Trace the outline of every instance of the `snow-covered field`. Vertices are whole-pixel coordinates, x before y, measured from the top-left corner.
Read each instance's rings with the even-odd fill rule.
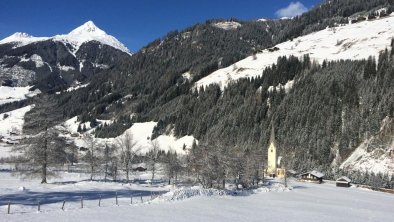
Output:
[[[311,58],[321,63],[325,60],[330,60],[351,59],[355,60],[360,59],[365,59],[371,56],[377,57],[380,51],[390,48],[391,40],[394,36],[394,13],[391,16],[375,20],[345,25],[320,31],[296,38],[294,40],[285,42],[277,45],[277,50],[270,51],[266,50],[253,56],[248,57],[228,67],[216,71],[198,81],[196,84],[197,90],[201,86],[207,86],[215,83],[220,85],[223,90],[229,83],[238,79],[243,78],[260,76],[265,68],[277,62],[278,57],[292,55],[298,57],[308,54]]]
[[[278,189],[284,186],[277,183],[267,188],[261,188],[255,192],[244,192],[239,195],[213,190],[203,190],[196,188],[179,188],[174,190],[170,187],[160,183],[152,187],[145,183],[134,183],[130,184],[95,182],[86,181],[86,175],[73,173],[62,175],[63,179],[44,185],[38,184],[39,180],[23,181],[10,176],[10,172],[0,170],[0,221],[127,221],[247,221],[390,221],[394,216],[394,195],[355,188],[338,188],[332,183],[319,184],[312,184],[290,181],[291,189]],[[6,214],[8,201],[14,203],[11,207],[11,214]],[[41,200],[41,211],[37,212],[37,199]],[[80,199],[82,195],[84,199],[84,209],[80,208]],[[65,210],[61,211],[62,201],[66,199]],[[101,207],[98,206],[99,195],[102,195]],[[151,190],[156,197],[151,202]],[[116,191],[118,195],[118,206],[115,202]],[[130,204],[130,195],[133,195],[133,204]],[[144,196],[142,204],[139,196]]]

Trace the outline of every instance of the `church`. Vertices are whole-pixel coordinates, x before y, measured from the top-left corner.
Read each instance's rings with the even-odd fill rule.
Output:
[[[285,175],[285,169],[281,167],[281,161],[282,157],[281,156],[277,157],[277,150],[278,146],[275,138],[275,134],[274,127],[272,126],[270,139],[268,149],[267,148],[268,152],[267,158],[268,162],[266,170],[266,174],[271,177],[276,177],[283,178]]]

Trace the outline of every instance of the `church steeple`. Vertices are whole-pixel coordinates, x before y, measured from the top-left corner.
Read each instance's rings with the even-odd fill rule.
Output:
[[[272,176],[274,176],[276,175],[277,167],[277,146],[275,136],[274,124],[272,123],[271,133],[270,140],[269,142],[267,152],[268,150],[268,160],[267,173]]]
[[[272,124],[271,133],[270,139],[270,143],[272,143],[276,144],[275,135],[274,124]]]

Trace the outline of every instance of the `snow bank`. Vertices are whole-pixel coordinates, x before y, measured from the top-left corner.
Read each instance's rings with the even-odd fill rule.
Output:
[[[292,55],[298,57],[309,54],[312,59],[321,63],[325,60],[330,60],[351,59],[355,60],[360,59],[365,59],[371,56],[377,57],[379,53],[386,48],[390,47],[392,37],[394,36],[394,15],[388,17],[372,21],[368,21],[331,28],[320,31],[285,42],[277,45],[278,50],[266,50],[253,56],[248,57],[234,64],[222,69],[216,71],[198,81],[194,86],[198,88],[212,84],[219,84],[223,90],[231,81],[243,78],[248,78],[260,76],[265,68],[277,62],[278,57]]]
[[[157,199],[156,201],[177,201],[191,198],[196,197],[203,197],[218,196],[222,196],[227,195],[231,192],[228,191],[215,189],[205,189],[198,187],[191,187],[189,188],[183,187],[169,191]]]

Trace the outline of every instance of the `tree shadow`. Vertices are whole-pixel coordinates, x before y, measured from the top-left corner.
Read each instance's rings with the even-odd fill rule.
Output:
[[[152,192],[148,190],[140,190],[124,189],[120,189],[122,190],[112,191],[93,190],[87,191],[75,191],[53,192],[36,192],[26,191],[15,194],[0,195],[0,206],[9,204],[8,203],[24,205],[37,205],[38,201],[42,204],[46,204],[59,203],[64,201],[69,202],[73,202],[80,201],[81,197],[85,200],[111,199],[113,199],[117,196],[119,198],[125,198],[145,196],[150,196]],[[167,191],[155,191],[155,194],[161,195]]]

